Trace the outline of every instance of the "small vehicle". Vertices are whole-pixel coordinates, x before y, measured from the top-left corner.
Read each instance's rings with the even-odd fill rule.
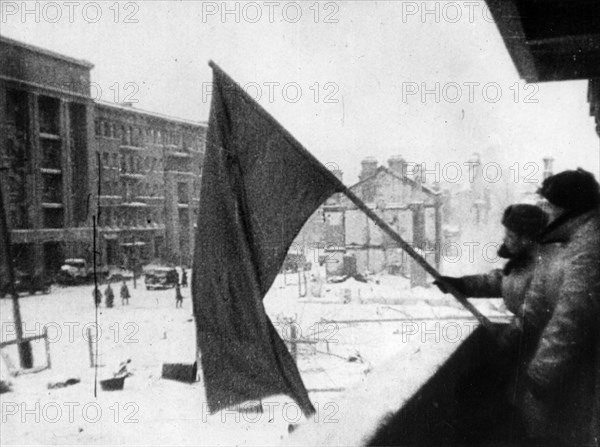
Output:
[[[33,277],[31,274],[23,272],[19,270],[15,270],[15,289],[17,293],[28,293],[33,296],[38,290],[43,294],[49,294],[51,289],[51,282],[45,277]],[[10,290],[6,289],[2,289],[0,292],[0,298],[4,298],[4,296],[10,295]]]
[[[114,268],[110,269],[108,275],[106,279],[109,282],[113,283],[120,282],[126,280],[130,280],[133,278],[133,274],[131,271],[120,268]]]
[[[145,270],[145,285],[147,290],[158,289],[165,289],[175,287],[179,282],[179,274],[175,268],[165,267],[158,267]]]
[[[70,258],[65,260],[59,272],[58,281],[62,284],[68,285],[81,284],[92,281],[94,277],[94,268],[92,264],[88,264],[85,259],[79,258]],[[96,267],[96,274],[98,279],[102,280],[108,275],[108,269],[105,267]]]

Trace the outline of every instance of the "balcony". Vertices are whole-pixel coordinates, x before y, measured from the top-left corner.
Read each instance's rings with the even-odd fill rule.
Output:
[[[51,140],[59,141],[61,139],[59,135],[49,133],[41,132],[39,134],[40,139]]]
[[[145,175],[141,173],[123,172],[121,170],[120,175],[121,177],[125,179],[137,180],[142,179],[146,176]]]
[[[62,175],[62,171],[61,169],[47,168],[41,168],[40,171],[42,174],[55,175]]]
[[[143,151],[145,148],[142,146],[134,146],[127,144],[120,144],[120,148],[122,149],[134,151]]]
[[[123,203],[120,205],[124,207],[139,208],[145,208],[149,206],[145,203],[141,202],[125,202],[127,203]]]

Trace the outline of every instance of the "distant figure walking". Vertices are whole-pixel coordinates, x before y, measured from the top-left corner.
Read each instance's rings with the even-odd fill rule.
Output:
[[[188,279],[186,270],[182,266],[182,273],[181,286],[184,287],[188,287]]]
[[[183,296],[181,292],[180,286],[181,285],[177,284],[175,289],[176,297],[176,308],[178,308],[182,307],[183,300]]]
[[[94,287],[94,289],[92,289],[92,296],[94,300],[96,306],[100,306],[100,305],[102,301],[102,293],[99,289],[99,288]]]
[[[106,301],[105,300],[107,309],[108,308],[112,308],[114,305],[114,293],[110,283],[109,281],[104,293]]]
[[[129,305],[129,299],[131,296],[125,280],[123,280],[122,285],[120,291],[121,301],[122,299],[122,305]]]

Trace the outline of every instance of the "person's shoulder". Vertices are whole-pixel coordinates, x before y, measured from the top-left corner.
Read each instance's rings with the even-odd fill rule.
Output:
[[[575,229],[568,244],[571,247],[575,247],[586,251],[591,250],[593,251],[600,250],[600,214],[595,211],[589,213],[582,218],[579,225]]]
[[[541,257],[544,258],[558,254],[564,246],[566,244],[563,242],[552,242],[538,245],[536,252],[537,258]]]

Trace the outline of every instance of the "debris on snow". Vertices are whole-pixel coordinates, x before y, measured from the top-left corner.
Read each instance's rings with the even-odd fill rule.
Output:
[[[50,389],[58,389],[63,388],[77,384],[81,382],[80,378],[70,378],[63,382],[54,382],[48,383],[47,388]]]
[[[0,380],[0,394],[8,393],[8,392],[12,391],[11,384],[2,380]]]

